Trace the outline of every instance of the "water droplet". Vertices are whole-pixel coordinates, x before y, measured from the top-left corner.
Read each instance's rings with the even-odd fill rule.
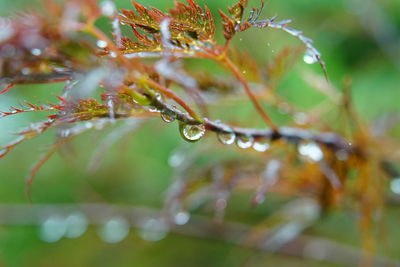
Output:
[[[175,224],[178,225],[184,225],[188,223],[190,219],[190,214],[186,212],[182,211],[180,212],[179,212],[175,215],[174,220]]]
[[[30,68],[26,67],[21,69],[21,74],[26,75],[30,74],[31,72]]]
[[[154,106],[149,106],[148,109],[149,112],[154,112],[152,113],[159,112],[159,110]]]
[[[263,152],[267,151],[270,147],[270,144],[268,142],[259,140],[260,141],[255,141],[253,145],[253,149],[259,152]]]
[[[193,125],[181,123],[179,125],[180,132],[182,136],[186,141],[190,142],[194,142],[199,140],[202,138],[206,131],[205,126],[201,124],[197,125]]]
[[[392,192],[398,195],[400,195],[400,178],[397,178],[393,179],[390,183],[390,188]]]
[[[102,40],[97,40],[96,45],[100,48],[106,48],[108,45],[106,41]]]
[[[236,139],[236,134],[234,132],[228,131],[230,132],[221,132],[217,134],[218,139],[221,143],[226,145],[230,145],[234,143]]]
[[[121,217],[114,217],[106,222],[100,229],[99,234],[102,240],[108,243],[117,243],[125,239],[129,232],[130,227],[128,222],[125,218]]]
[[[77,238],[84,234],[86,232],[88,225],[88,221],[85,215],[80,212],[77,212],[70,215],[66,218],[67,228],[64,236],[68,238]]]
[[[156,100],[161,101],[163,100],[162,95],[158,92],[154,92],[154,94],[156,98]]]
[[[244,70],[243,69],[242,74],[246,74],[247,72],[248,71]]]
[[[103,15],[107,16],[111,16],[115,13],[116,9],[115,4],[111,1],[103,1],[100,5],[101,7],[101,11]]]
[[[111,51],[109,55],[111,56],[109,57],[116,58],[117,56],[117,54],[115,52]]]
[[[147,241],[157,242],[163,239],[167,236],[169,229],[168,225],[161,219],[155,219],[151,218],[153,219],[146,220],[139,229],[139,234],[141,238]]]
[[[31,50],[31,54],[35,56],[39,56],[43,53],[42,52],[40,49],[36,48],[35,48]]]
[[[85,122],[84,126],[86,129],[90,129],[94,127],[94,124],[91,122]]]
[[[304,55],[303,59],[305,63],[309,64],[313,64],[317,62],[318,60],[315,54],[312,50],[308,49],[307,49]]]
[[[267,46],[270,46],[271,45],[269,41],[267,44]]]
[[[112,96],[110,94],[108,97],[107,95],[106,106],[107,108],[109,113],[109,117],[113,122],[115,119],[115,111],[114,100]]]
[[[308,119],[308,118],[307,114],[306,114],[302,112],[299,112],[294,115],[294,120],[297,124],[301,125],[305,125],[307,123]]]
[[[308,158],[313,161],[317,162],[322,160],[324,156],[323,153],[323,152],[319,146],[317,144],[313,143],[308,143],[306,144],[300,144],[298,148],[298,152],[303,156]]]
[[[240,38],[239,41],[243,41],[243,38]]]
[[[239,148],[246,149],[252,147],[252,146],[254,142],[254,138],[252,136],[240,135],[242,136],[238,136],[236,140],[236,143]]]
[[[49,243],[53,243],[58,241],[63,237],[65,233],[67,228],[67,224],[65,218],[55,215],[51,215],[53,216],[48,217],[41,225],[39,234],[42,240]]]
[[[172,112],[168,110],[165,110],[161,112],[160,115],[163,121],[167,123],[171,123],[171,122],[175,121],[176,117],[176,115]]]

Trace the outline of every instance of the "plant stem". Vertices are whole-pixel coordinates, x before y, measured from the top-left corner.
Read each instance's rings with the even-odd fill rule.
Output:
[[[274,130],[278,129],[276,125],[270,118],[264,110],[258,101],[257,98],[251,90],[251,89],[240,71],[234,63],[227,57],[224,55],[216,58],[219,62],[229,69],[235,77],[240,83],[243,87],[246,93],[256,110],[259,114],[267,126]]]
[[[183,100],[172,91],[157,83],[150,79],[148,79],[144,81],[148,85],[159,92],[172,99],[188,112],[189,115],[195,120],[200,123],[203,123],[203,118],[202,118]]]

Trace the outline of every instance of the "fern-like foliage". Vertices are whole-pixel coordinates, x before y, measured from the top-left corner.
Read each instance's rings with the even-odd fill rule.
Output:
[[[198,141],[209,132],[214,132],[221,143],[227,145],[235,144],[242,149],[251,149],[258,159],[248,167],[242,161],[221,161],[200,170],[184,172],[186,179],[178,181],[180,187],[175,191],[171,189],[170,201],[181,201],[179,205],[168,202],[171,206],[182,207],[183,199],[210,189],[217,182],[216,203],[225,203],[232,189],[254,190],[253,203],[260,204],[268,190],[284,194],[303,195],[317,199],[323,209],[338,204],[346,191],[362,205],[372,205],[379,210],[381,191],[376,192],[372,181],[385,178],[387,174],[382,167],[393,161],[394,153],[369,144],[376,144],[376,139],[360,121],[347,94],[324,88],[330,102],[334,102],[334,107],[351,118],[350,133],[337,130],[321,118],[330,111],[324,104],[308,111],[300,109],[276,93],[275,86],[300,52],[304,52],[308,63],[319,63],[326,74],[325,65],[319,52],[302,32],[288,27],[290,20],[276,21],[276,17],[260,19],[264,4],[247,12],[248,0],[240,0],[227,9],[227,13],[220,11],[224,39],[222,43],[217,42],[215,21],[209,9],[189,0],[185,3],[175,2],[174,7],[164,12],[152,7],[146,7],[134,1],[132,10],[115,10],[110,1],[106,10],[98,6],[94,0],[86,1],[74,0],[59,4],[48,1],[43,11],[38,11],[8,19],[0,19],[0,94],[9,94],[13,85],[64,82],[64,88],[55,102],[39,106],[26,101],[22,107],[13,107],[0,113],[0,118],[27,112],[46,112],[45,120],[16,133],[18,138],[0,148],[0,159],[24,141],[35,137],[52,128],[57,129],[57,140],[32,169],[27,181],[29,186],[40,168],[57,149],[72,138],[89,129],[101,129],[117,120],[160,116],[167,123],[178,121],[181,136],[188,142]],[[279,29],[299,39],[303,47],[295,49],[285,48],[269,63],[260,63],[251,58],[251,53],[232,47],[231,41],[239,33],[253,28],[262,29],[274,28]],[[221,103],[228,98],[241,98],[245,94],[266,127],[260,129],[246,128],[216,120],[209,114],[207,107]],[[218,64],[231,75],[219,75],[206,70],[198,71],[187,67],[181,58],[209,59]],[[282,127],[267,113],[262,103],[293,117],[293,121]],[[96,27],[96,20],[103,16],[109,17],[113,27],[113,39]],[[210,168],[218,166],[227,171],[223,178],[212,177]],[[353,183],[348,191],[344,189],[351,173],[356,173],[358,183]],[[371,209],[360,209],[365,220],[372,219]],[[124,25],[130,27],[133,36],[123,36],[121,29]],[[216,206],[217,214],[223,213],[225,206]],[[147,60],[148,56],[159,60]]]

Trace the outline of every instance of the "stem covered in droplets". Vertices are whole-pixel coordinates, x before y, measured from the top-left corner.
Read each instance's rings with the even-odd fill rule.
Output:
[[[191,125],[204,125],[205,130],[211,131],[220,134],[229,133],[233,134],[237,137],[250,137],[255,140],[262,139],[268,139],[274,141],[274,140],[283,139],[289,142],[296,143],[303,141],[311,141],[323,145],[336,151],[344,151],[350,153],[357,153],[356,149],[352,146],[350,146],[348,142],[337,134],[331,132],[313,133],[303,129],[287,127],[281,127],[274,130],[270,129],[258,129],[234,127],[218,122],[210,120],[206,118],[203,119],[204,123],[200,123],[199,121],[194,119],[187,114],[182,112],[177,109],[170,106],[157,99],[153,99],[152,105],[163,114],[164,113],[173,114],[172,116],[182,124]]]

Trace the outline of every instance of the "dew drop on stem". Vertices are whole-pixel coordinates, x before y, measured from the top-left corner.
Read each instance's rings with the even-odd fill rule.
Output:
[[[157,242],[163,239],[168,235],[169,229],[168,225],[163,221],[165,220],[152,218],[142,222],[142,223],[138,230],[138,233],[141,238],[147,241]]]
[[[108,45],[106,41],[102,40],[97,40],[96,45],[100,48],[106,48]]]
[[[270,147],[270,144],[265,140],[258,140],[254,142],[253,147],[254,150],[259,152],[263,152],[267,151]]]
[[[305,63],[309,64],[313,64],[319,61],[318,60],[318,59],[314,52],[310,49],[307,49],[304,55],[303,59]]]
[[[246,149],[252,147],[254,142],[254,138],[252,136],[242,135],[243,136],[238,136],[236,140],[236,143],[239,148]]]
[[[40,49],[36,48],[35,48],[31,50],[31,54],[35,56],[39,56],[43,53],[42,52]]]
[[[75,212],[66,217],[67,228],[65,232],[64,236],[68,238],[77,238],[84,234],[86,231],[88,227],[88,221],[86,217],[83,213],[79,212]]]
[[[179,211],[181,212],[176,213],[174,217],[174,223],[177,225],[184,225],[188,223],[190,219],[190,215],[189,213],[184,211]]]
[[[184,139],[185,140],[189,142],[195,142],[201,139],[205,133],[206,131],[205,126],[201,124],[197,125],[193,125],[182,123],[180,123],[179,126],[180,133],[181,135]]]
[[[117,243],[121,241],[126,238],[129,233],[130,227],[129,223],[125,218],[118,216],[113,218],[112,218],[105,223],[100,229],[99,234],[102,240],[108,243]]]
[[[233,132],[219,132],[217,136],[219,141],[223,144],[226,145],[230,145],[234,143],[236,139],[236,134]]]
[[[175,114],[167,110],[165,110],[161,112],[160,115],[163,121],[167,123],[171,123],[171,122],[175,121],[176,117]]]
[[[58,241],[63,237],[65,233],[67,228],[67,224],[64,217],[63,217],[56,215],[51,215],[42,223],[40,229],[39,234],[42,240],[49,243],[53,243]]]
[[[160,111],[155,107],[153,106],[149,106],[148,109],[148,111],[153,113],[158,112]]]
[[[316,143],[310,142],[312,143],[301,144],[299,145],[298,150],[299,154],[311,160],[312,161],[317,162],[321,161],[324,157],[323,151],[321,149]]]

